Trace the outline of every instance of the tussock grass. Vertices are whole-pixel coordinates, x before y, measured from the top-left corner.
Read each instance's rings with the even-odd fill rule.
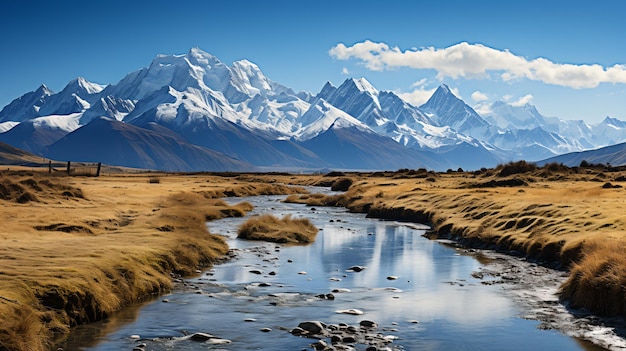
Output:
[[[282,243],[305,244],[311,243],[315,240],[318,230],[307,218],[293,218],[289,215],[285,216],[281,219],[269,214],[260,216],[251,218],[240,226],[238,233],[238,238],[249,240],[259,240]]]
[[[596,311],[604,315],[626,315],[626,292],[624,288],[626,284],[626,268],[624,254],[626,247],[623,242],[612,240],[595,240],[587,245],[587,249],[582,259],[571,267],[569,278],[560,290],[561,297],[569,302],[573,308],[585,308],[592,311]]]
[[[4,220],[0,231],[0,351],[49,350],[52,340],[65,335],[71,326],[96,320],[112,315],[129,303],[168,291],[172,286],[172,274],[188,275],[221,259],[229,249],[222,237],[210,234],[206,228],[205,221],[232,216],[242,216],[253,207],[245,202],[231,206],[218,198],[228,193],[234,196],[304,192],[301,188],[291,188],[281,184],[264,184],[205,174],[193,175],[159,174],[160,183],[149,183],[154,174],[117,174],[95,178],[77,178],[34,172],[2,172],[0,182],[11,185],[5,188],[16,189],[0,200],[0,214]],[[38,201],[18,203],[15,196],[23,189],[37,195]]]

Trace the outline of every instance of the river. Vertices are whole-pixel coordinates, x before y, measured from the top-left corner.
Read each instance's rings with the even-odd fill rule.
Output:
[[[208,223],[209,232],[226,236],[235,258],[191,278],[182,280],[171,294],[134,306],[103,321],[76,328],[61,346],[66,350],[156,350],[310,350],[317,339],[292,335],[291,331],[304,321],[320,321],[328,325],[359,327],[362,320],[376,322],[376,327],[368,331],[367,340],[377,339],[376,350],[584,350],[625,349],[626,343],[611,328],[593,325],[592,319],[573,316],[555,297],[556,288],[565,278],[562,272],[554,271],[514,258],[455,247],[453,243],[428,240],[422,236],[426,226],[368,219],[362,214],[352,214],[341,208],[310,207],[282,202],[283,196],[259,196],[228,201],[248,201],[256,207],[246,218],[230,218]],[[315,243],[305,246],[289,246],[236,239],[237,227],[251,215],[267,213],[309,218],[320,230]],[[361,333],[361,339],[341,344],[356,350],[374,350],[372,341],[366,341]],[[198,341],[194,333],[211,334],[214,338]],[[583,339],[592,339],[606,348],[599,347]]]

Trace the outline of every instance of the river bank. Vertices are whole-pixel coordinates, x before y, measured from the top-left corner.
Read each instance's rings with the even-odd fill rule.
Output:
[[[570,277],[559,288],[559,297],[572,308],[582,308],[606,316],[625,316],[626,258],[623,254],[626,244],[626,219],[623,214],[626,207],[623,184],[626,179],[626,170],[602,167],[570,168],[552,164],[540,168],[521,162],[502,166],[495,169],[472,172],[458,172],[436,173],[423,170],[405,170],[367,175],[357,174],[344,174],[351,184],[345,193],[331,196],[316,194],[289,197],[288,201],[300,202],[313,206],[343,206],[355,212],[366,213],[370,217],[432,224],[435,237],[452,239],[469,247],[488,248],[514,255],[527,257],[543,265],[568,271]],[[319,183],[329,183],[328,179],[318,179]]]
[[[607,333],[601,336],[598,329],[570,322],[571,315],[556,301],[556,286],[564,279],[563,273],[488,250],[467,250],[444,240],[429,240],[423,237],[426,226],[367,218],[363,214],[347,212],[344,208],[320,207],[313,208],[281,202],[284,196],[244,198],[256,207],[243,218],[226,218],[208,223],[209,232],[223,234],[233,253],[233,259],[214,266],[199,276],[183,280],[178,289],[146,305],[114,329],[106,322],[85,326],[69,337],[76,342],[60,345],[67,350],[81,349],[93,351],[130,350],[136,347],[157,351],[176,349],[193,351],[208,350],[310,350],[313,344],[364,350],[370,347],[386,350],[414,350],[427,349],[448,350],[471,349],[519,351],[533,349],[596,351],[603,349],[568,335],[595,334],[586,340],[604,341],[603,345],[623,340]],[[262,216],[270,211],[278,216],[289,215],[294,218],[307,218],[320,229],[317,239],[309,245],[279,244],[237,239],[238,228],[250,218]],[[189,335],[199,334],[215,336],[208,342],[190,340]],[[302,334],[301,326],[316,334],[313,339]],[[232,205],[240,199],[227,199]]]
[[[70,327],[104,318],[134,302],[169,291],[172,286],[172,276],[189,275],[220,260],[229,250],[223,238],[207,231],[205,223],[214,219],[232,216],[241,216],[251,209],[249,204],[228,205],[218,198],[230,196],[295,193],[303,190],[296,187],[237,180],[235,176],[152,174],[124,174],[94,178],[57,176],[35,171],[3,171],[0,177],[3,225],[0,236],[0,350],[47,350],[54,340],[67,334]]]

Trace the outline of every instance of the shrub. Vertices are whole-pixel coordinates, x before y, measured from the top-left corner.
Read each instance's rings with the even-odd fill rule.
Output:
[[[354,181],[350,178],[340,178],[333,182],[331,186],[331,190],[334,191],[347,191],[352,184],[353,182]]]
[[[537,170],[537,166],[533,163],[528,162],[523,160],[515,162],[510,162],[504,165],[498,165],[495,169],[499,171],[498,176],[504,177],[515,174],[526,173],[531,172]]]

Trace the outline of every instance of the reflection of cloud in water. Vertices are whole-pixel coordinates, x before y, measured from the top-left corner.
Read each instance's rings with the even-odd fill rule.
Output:
[[[443,319],[456,323],[474,328],[483,325],[488,326],[499,320],[507,320],[511,314],[513,307],[510,301],[487,288],[483,289],[465,289],[461,287],[447,286],[442,282],[436,290],[423,292],[407,291],[400,293],[388,291],[379,291],[378,294],[388,295],[388,298],[381,298],[368,311],[368,318],[375,320],[384,320],[394,316],[402,316],[407,319],[414,319],[425,322],[435,319]]]

